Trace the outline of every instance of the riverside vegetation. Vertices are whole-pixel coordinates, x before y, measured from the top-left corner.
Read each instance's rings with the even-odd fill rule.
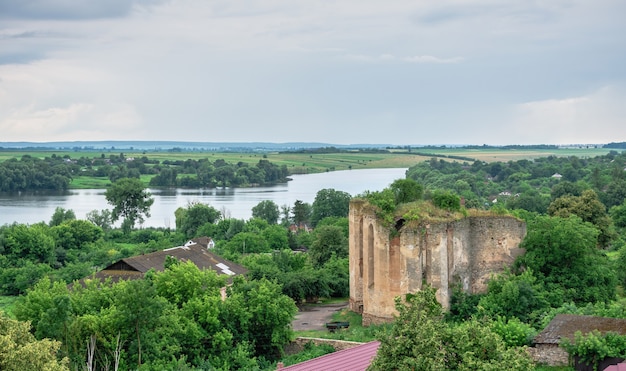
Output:
[[[350,195],[330,189],[320,191],[312,205],[300,202],[282,208],[268,200],[258,204],[250,220],[225,219],[210,205],[190,204],[176,211],[176,230],[156,229],[113,229],[111,210],[93,211],[86,220],[76,220],[71,210],[58,209],[48,224],[0,226],[0,289],[4,295],[19,295],[18,300],[3,299],[12,318],[2,315],[0,329],[14,351],[0,353],[1,369],[23,369],[19,352],[33,351],[26,359],[39,359],[48,366],[29,366],[39,369],[104,369],[117,365],[122,369],[272,369],[276,361],[285,357],[281,350],[294,335],[289,326],[299,302],[348,296],[347,215]],[[393,324],[363,328],[352,314],[340,313],[336,316],[352,316],[350,329],[325,336],[358,341],[381,339],[384,345],[372,368],[465,369],[497,369],[504,364],[533,367],[519,350],[558,313],[588,314],[626,318],[626,305],[622,296],[626,281],[626,153],[613,151],[603,155],[589,158],[551,156],[537,159],[502,162],[456,161],[437,157],[409,167],[406,179],[397,181],[384,190],[361,195],[379,208],[382,217],[415,209],[442,208],[452,211],[473,212],[465,208],[487,209],[500,213],[511,213],[528,222],[528,234],[523,244],[528,252],[511,266],[511,271],[491,279],[486,295],[468,295],[456,290],[449,313],[442,314],[428,289],[399,304],[400,317]],[[175,261],[163,272],[149,274],[144,280],[112,284],[65,285],[124,257],[179,245],[191,237],[210,236],[216,241],[216,253],[247,267],[250,274],[235,281],[225,302],[218,298],[221,277]],[[568,350],[593,360],[596,355],[626,356],[625,341],[594,335],[593,342],[578,337]],[[423,340],[412,347],[420,352],[404,353],[399,334]],[[470,338],[479,333],[470,347],[447,341],[445,337]],[[443,345],[444,358],[430,357],[436,343]],[[314,226],[312,233],[303,228],[293,233],[287,228],[293,224]],[[421,331],[416,321],[442,331]],[[308,347],[307,354],[316,355],[329,350]],[[23,321],[31,321],[31,336],[24,332]],[[131,183],[138,193],[145,184]],[[59,356],[52,359],[42,356],[52,352]],[[304,247],[309,249],[304,253],[292,253]],[[454,358],[456,366],[445,363]]]

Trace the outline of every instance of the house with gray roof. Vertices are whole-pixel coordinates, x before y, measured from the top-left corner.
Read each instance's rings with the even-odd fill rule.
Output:
[[[209,251],[212,241],[210,238],[202,237],[204,238],[194,239],[189,241],[183,245],[155,252],[122,259],[108,266],[94,275],[89,277],[103,281],[109,279],[113,282],[117,282],[121,280],[141,279],[148,270],[153,269],[158,272],[165,270],[165,264],[168,257],[175,258],[182,262],[192,261],[199,269],[210,269],[221,275],[222,274],[229,276],[228,281],[232,281],[233,276],[247,273],[246,268],[222,258],[215,254]]]
[[[568,354],[563,348],[559,347],[560,342],[564,339],[574,340],[576,332],[580,331],[583,335],[596,331],[602,334],[613,332],[626,336],[626,319],[613,318],[567,314],[558,314],[553,319],[534,339],[533,343],[534,347],[529,350],[535,361],[535,362],[552,366],[567,365],[569,359]]]

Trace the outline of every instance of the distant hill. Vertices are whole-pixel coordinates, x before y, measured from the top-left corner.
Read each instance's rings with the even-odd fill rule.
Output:
[[[626,142],[612,142],[605,145],[604,144],[604,148],[609,148],[622,149],[626,149]]]
[[[175,141],[69,141],[67,142],[0,142],[0,149],[25,149],[29,148],[38,149],[92,150],[112,149],[117,150],[170,150],[174,149],[208,151],[258,151],[269,150],[276,151],[295,150],[330,147],[343,148],[385,148],[391,146],[388,144],[358,144],[342,145],[325,143],[307,142],[272,143],[266,142],[197,142]]]

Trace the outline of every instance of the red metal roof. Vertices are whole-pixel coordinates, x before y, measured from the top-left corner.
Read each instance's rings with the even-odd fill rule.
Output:
[[[281,368],[280,371],[365,371],[368,367],[376,355],[380,342],[374,341],[362,345],[332,353],[297,364]]]
[[[626,363],[620,363],[620,364],[608,366],[608,367],[603,370],[605,371],[626,371]]]

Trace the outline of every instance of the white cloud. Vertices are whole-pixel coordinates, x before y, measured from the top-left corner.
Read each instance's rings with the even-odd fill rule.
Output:
[[[614,141],[623,141],[626,137],[626,105],[624,105],[626,98],[624,91],[611,86],[607,86],[586,95],[557,99],[550,99],[523,103],[516,106],[514,110],[514,118],[511,124],[513,137],[528,143],[537,142],[534,138],[541,137],[548,143],[568,144],[573,143],[604,143]]]

